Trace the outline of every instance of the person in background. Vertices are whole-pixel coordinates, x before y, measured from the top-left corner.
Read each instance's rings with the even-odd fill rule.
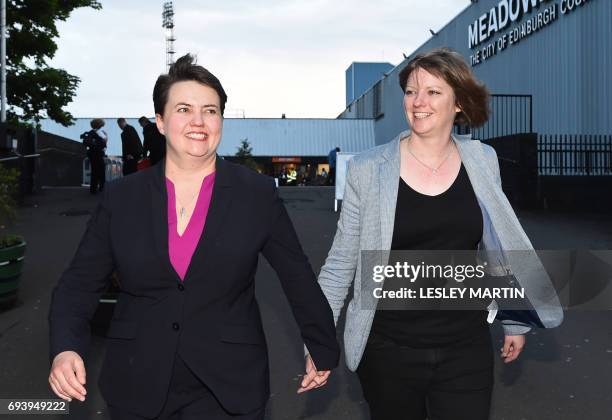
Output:
[[[319,282],[332,308],[337,323],[350,287],[354,283],[353,296],[348,306],[344,338],[347,367],[357,373],[373,420],[488,420],[494,379],[494,357],[489,325],[496,317],[502,322],[505,338],[500,352],[505,364],[516,360],[525,345],[525,334],[534,326],[552,328],[561,324],[563,313],[554,288],[502,189],[498,159],[494,149],[477,141],[452,135],[454,123],[478,128],[488,120],[488,89],[477,80],[461,55],[448,49],[437,49],[415,57],[399,72],[399,83],[404,94],[403,108],[411,130],[400,133],[394,140],[356,156],[348,164],[342,208],[333,244],[319,276]],[[370,307],[361,303],[369,292],[372,278],[361,274],[367,271],[363,250],[399,251],[412,250],[434,255],[441,250],[489,251],[494,254],[487,266],[493,275],[512,275],[512,282],[523,288],[535,311],[497,310],[493,302],[445,310],[427,310],[417,301],[403,310],[384,310],[379,299]],[[525,251],[518,258],[515,250]]]
[[[49,312],[51,369],[48,383],[59,398],[84,400],[87,392],[85,362],[90,336],[90,322],[111,273],[116,270],[122,286],[107,334],[107,352],[98,383],[113,420],[173,419],[262,420],[269,395],[269,373],[267,345],[255,292],[255,275],[260,254],[264,256],[277,273],[307,349],[312,353],[297,392],[325,385],[332,369],[337,366],[340,353],[331,311],[272,179],[218,157],[217,150],[222,139],[223,117],[227,96],[219,80],[188,54],[178,59],[156,82],[153,93],[157,127],[166,137],[167,156],[157,165],[111,183],[90,220],[75,256],[54,290]]]
[[[88,149],[88,157],[90,161],[91,172],[90,173],[90,193],[93,194],[103,191],[105,184],[106,177],[105,156],[105,152],[108,142],[108,135],[103,128],[105,124],[104,120],[100,118],[91,120],[90,125],[92,129],[94,141],[93,140],[94,146]]]
[[[283,166],[279,175],[279,185],[282,186],[286,185],[287,181],[287,171],[285,167]]]
[[[330,151],[328,155],[329,171],[329,173],[327,179],[327,185],[335,185],[335,171],[336,165],[337,153],[341,151],[339,147],[336,147]]]
[[[298,176],[297,172],[295,168],[290,168],[287,175],[287,185],[295,186],[297,182],[297,178]]]
[[[117,123],[122,131],[121,135],[122,145],[123,175],[125,176],[137,172],[137,165],[138,161],[141,157],[143,149],[140,139],[134,127],[128,124],[124,118],[118,118]]]
[[[166,139],[163,134],[160,133],[157,126],[146,117],[142,116],[138,121],[143,129],[143,151],[144,157],[150,159],[151,166],[156,164],[162,160],[165,156],[166,150]]]

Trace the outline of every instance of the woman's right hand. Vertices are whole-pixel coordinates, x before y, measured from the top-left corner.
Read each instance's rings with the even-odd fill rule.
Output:
[[[86,390],[84,386],[86,382],[86,372],[83,360],[75,351],[65,351],[58,354],[53,361],[49,377],[49,382],[52,389],[57,396],[65,400],[70,401],[75,398],[81,401],[85,401]]]

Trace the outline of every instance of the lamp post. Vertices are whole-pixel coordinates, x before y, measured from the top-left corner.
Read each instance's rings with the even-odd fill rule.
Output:
[[[0,7],[0,64],[1,68],[0,73],[0,94],[1,98],[0,117],[0,122],[6,122],[6,107],[7,103],[6,96],[6,0],[1,0]]]

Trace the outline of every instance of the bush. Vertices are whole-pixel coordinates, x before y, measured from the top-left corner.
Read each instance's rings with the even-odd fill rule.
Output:
[[[19,235],[9,234],[1,237],[0,238],[0,249],[6,248],[21,244],[24,240],[22,236]]]
[[[12,168],[9,169],[0,164],[0,224],[0,228],[4,228],[4,225],[15,220],[16,216],[16,205],[15,196],[17,192],[18,186],[19,170]],[[13,246],[22,242],[23,238],[17,235],[4,235],[0,230],[0,249],[3,248]]]

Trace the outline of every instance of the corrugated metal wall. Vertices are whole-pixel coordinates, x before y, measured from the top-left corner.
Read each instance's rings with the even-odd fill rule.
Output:
[[[327,156],[330,150],[337,146],[344,152],[360,152],[375,146],[374,135],[374,120],[369,119],[349,120],[325,119],[225,119],[222,140],[217,153],[223,156],[234,155],[242,139],[247,138],[253,149],[252,153],[256,156]],[[64,127],[50,120],[41,121],[42,130],[70,139],[79,141],[79,135],[90,129],[88,118],[77,118],[74,125],[70,127]],[[109,136],[108,155],[121,155],[120,129],[116,123],[116,117],[105,119],[106,123],[104,128]],[[127,118],[127,122],[136,128],[142,139],[142,130],[136,119]]]
[[[326,156],[332,148],[339,146],[343,152],[360,152],[375,146],[374,137],[374,121],[365,119],[357,120],[315,119],[229,119],[224,122],[223,140],[219,148],[219,155],[234,155],[241,140],[247,137],[253,149],[253,154],[260,156]]]
[[[541,134],[607,134],[612,132],[612,0],[589,0],[569,13],[562,14],[560,8],[561,0],[543,1],[543,3],[520,20],[501,31],[497,35],[504,33],[545,8],[555,4],[557,16],[555,21],[474,67],[475,74],[486,83],[492,93],[501,94],[533,94],[533,130]],[[466,59],[474,52],[468,48],[468,26],[482,15],[498,5],[499,0],[481,0],[465,8],[459,15],[410,56],[438,47],[448,46],[463,54]],[[375,130],[377,144],[385,143],[407,127],[402,106],[402,94],[397,81],[399,71],[408,63],[407,59],[382,81],[384,87],[383,102],[384,117],[376,121]],[[355,103],[346,111],[340,115],[348,118],[361,116],[354,113]],[[363,98],[364,103],[368,104],[368,98]],[[366,95],[374,95],[371,89]]]

